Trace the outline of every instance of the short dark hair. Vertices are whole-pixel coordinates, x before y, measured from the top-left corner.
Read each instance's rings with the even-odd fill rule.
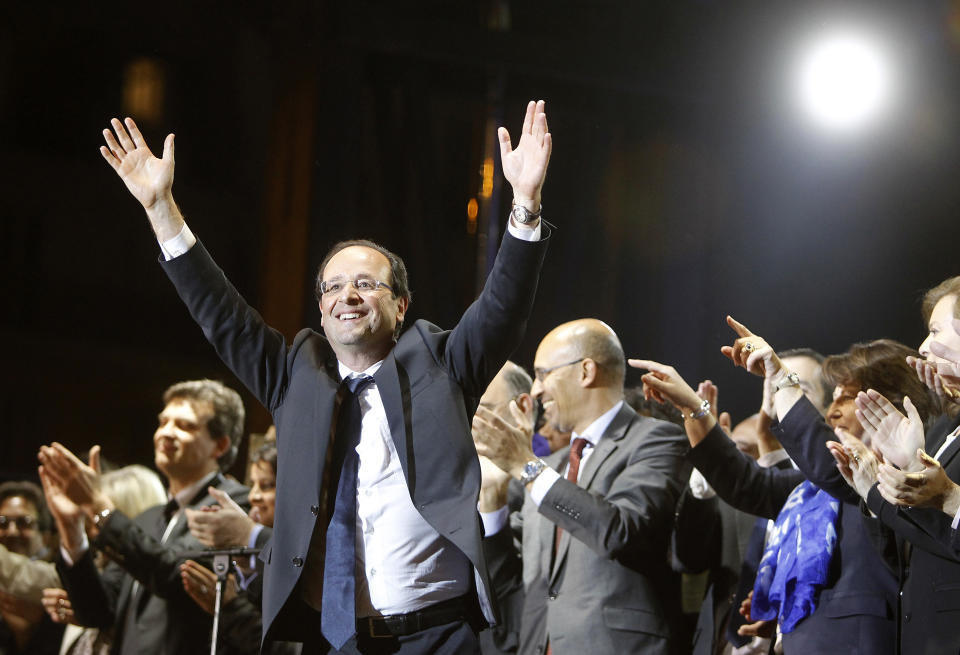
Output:
[[[331,258],[342,250],[351,247],[364,247],[372,249],[383,255],[389,262],[391,269],[391,276],[390,285],[392,289],[393,297],[405,298],[409,302],[412,298],[412,293],[409,287],[407,270],[402,258],[384,247],[372,241],[364,239],[355,239],[338,242],[326,253],[319,267],[315,285],[315,294],[318,301],[322,299],[320,286],[323,281],[323,273]]]
[[[277,449],[275,445],[269,443],[263,445],[250,456],[250,461],[251,465],[263,462],[269,465],[275,476],[277,475]]]
[[[826,357],[822,354],[810,348],[804,347],[787,349],[777,353],[778,357],[782,359],[790,357],[803,357],[811,359],[821,366],[821,375],[819,381],[823,396],[822,397],[823,407],[829,406],[832,401],[832,395],[833,389],[824,375],[822,367]]]
[[[909,396],[924,423],[938,413],[938,405],[925,385],[920,381],[913,368],[904,361],[907,356],[920,357],[915,349],[890,339],[881,339],[875,341],[853,344],[846,353],[827,357],[823,364],[823,376],[835,386],[856,385],[860,390],[875,389],[903,412],[903,398]]]
[[[532,378],[525,369],[512,361],[508,361],[505,366],[504,371],[504,381],[507,386],[511,399],[515,399],[520,395],[525,393],[529,394],[533,384]]]
[[[955,296],[960,301],[960,276],[954,276],[943,281],[925,293],[922,302],[922,313],[925,325],[929,322],[930,317],[935,306],[942,298],[951,295]],[[954,310],[954,316],[960,319],[960,302],[956,302]]]
[[[625,378],[626,366],[625,355],[618,337],[610,328],[603,330],[594,329],[586,331],[578,337],[577,344],[578,352],[582,357],[593,359],[606,374],[612,382],[622,385]]]
[[[165,404],[178,400],[210,403],[214,412],[207,424],[207,428],[213,438],[218,439],[225,436],[229,437],[230,446],[225,453],[218,458],[218,464],[222,472],[226,472],[235,461],[244,429],[245,412],[242,400],[237,392],[218,381],[207,379],[178,382],[165,391],[163,398]]]
[[[624,402],[636,411],[639,415],[669,422],[683,427],[684,421],[682,413],[670,403],[660,403],[646,399],[641,385],[624,388]]]
[[[10,497],[20,497],[33,504],[37,512],[38,530],[45,531],[49,529],[51,522],[51,517],[45,502],[43,491],[37,484],[24,480],[18,481],[8,481],[0,484],[0,506]]]

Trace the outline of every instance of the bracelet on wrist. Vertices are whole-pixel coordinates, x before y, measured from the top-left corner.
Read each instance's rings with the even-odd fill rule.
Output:
[[[687,414],[681,411],[685,419],[691,419],[696,420],[704,417],[711,412],[711,404],[707,399],[703,399],[698,409]]]

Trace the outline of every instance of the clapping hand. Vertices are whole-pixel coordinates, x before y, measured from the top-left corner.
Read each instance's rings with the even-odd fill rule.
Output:
[[[864,441],[869,441],[871,447],[878,449],[886,460],[905,470],[916,471],[921,470],[923,466],[916,457],[916,451],[924,446],[924,425],[910,398],[905,396],[903,404],[908,416],[903,415],[891,402],[878,392],[870,389],[865,392],[859,392],[855,400],[857,408],[856,417],[864,428]]]
[[[878,469],[882,460],[859,439],[839,427],[834,430],[840,442],[828,441],[826,445],[836,461],[838,469],[845,480],[857,493],[861,498],[866,499],[870,489],[877,481]]]

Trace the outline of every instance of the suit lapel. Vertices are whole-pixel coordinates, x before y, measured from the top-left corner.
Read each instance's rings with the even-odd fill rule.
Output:
[[[540,570],[546,574],[552,571],[554,548],[556,525],[538,513],[536,515],[539,521],[539,535],[541,546],[541,566]],[[570,447],[569,446],[548,456],[545,461],[562,476],[564,465],[568,460]]]
[[[619,447],[619,442],[624,436],[629,425],[635,414],[625,403],[606,430],[581,470],[578,486],[584,489],[590,489],[599,471],[605,462]],[[563,531],[558,544],[550,577],[551,585],[561,570],[569,548],[571,537],[569,531]],[[564,462],[569,456],[569,447],[565,451]]]
[[[386,358],[374,377],[387,417],[391,435],[398,454],[402,469],[409,489],[411,483],[409,472],[409,450],[412,444],[408,444],[407,433],[405,425],[407,414],[404,410],[404,404],[400,381],[399,365],[395,356],[394,348]]]

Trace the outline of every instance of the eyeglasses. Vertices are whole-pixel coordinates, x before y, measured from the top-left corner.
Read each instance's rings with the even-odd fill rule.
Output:
[[[327,281],[322,281],[319,286],[320,291],[322,296],[334,295],[340,293],[350,283],[359,294],[367,294],[375,292],[382,288],[386,289],[393,292],[392,287],[381,281],[365,277],[358,277],[353,280],[334,279]]]
[[[0,515],[0,530],[5,531],[12,525],[16,525],[19,531],[24,531],[35,528],[37,525],[37,518],[30,516],[9,517],[4,515]]]
[[[536,379],[542,383],[550,373],[558,369],[576,364],[584,360],[586,358],[580,358],[572,361],[547,368],[535,368],[534,371]]]

